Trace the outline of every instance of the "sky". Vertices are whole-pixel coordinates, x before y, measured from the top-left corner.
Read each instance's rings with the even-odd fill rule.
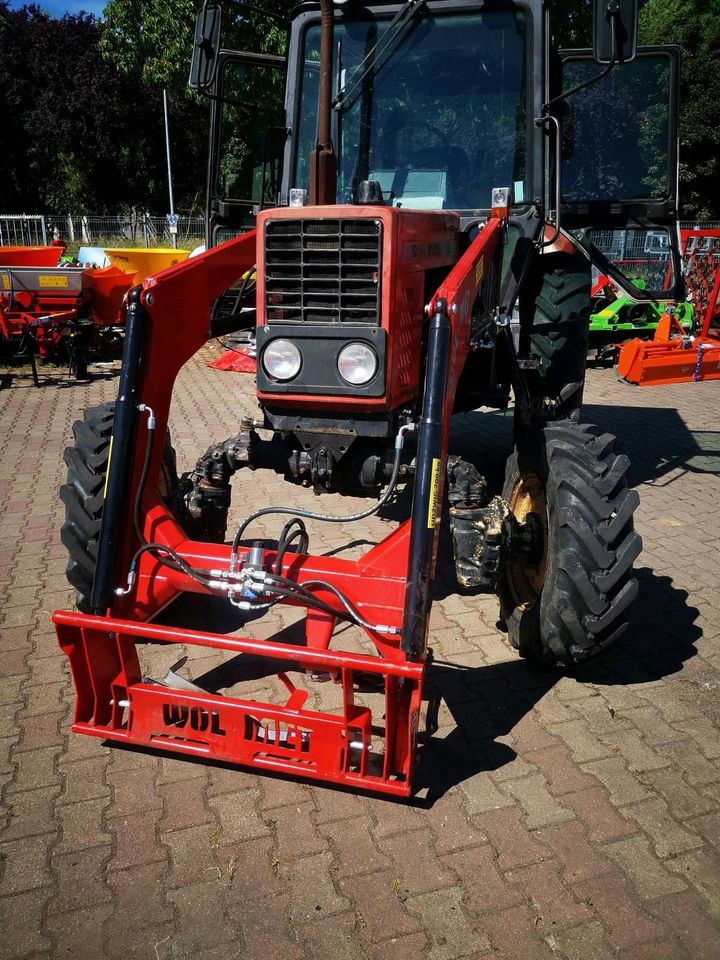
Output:
[[[61,17],[66,13],[76,14],[82,11],[93,14],[97,17],[100,17],[105,6],[107,0],[27,0],[27,4],[35,1],[40,7],[56,17]],[[10,0],[10,9],[18,9],[26,4],[26,0]]]

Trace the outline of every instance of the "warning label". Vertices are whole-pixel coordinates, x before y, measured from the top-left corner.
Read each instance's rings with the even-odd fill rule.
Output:
[[[430,530],[435,527],[438,514],[438,497],[440,470],[440,459],[434,458],[432,464],[429,505],[428,510],[428,519],[427,526]]]
[[[68,288],[68,275],[56,274],[54,275],[39,275],[38,280],[39,286],[42,288],[56,287],[57,288]]]

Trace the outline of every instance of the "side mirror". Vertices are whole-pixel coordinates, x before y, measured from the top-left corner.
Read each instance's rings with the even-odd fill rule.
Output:
[[[221,25],[221,6],[206,3],[198,14],[196,21],[193,51],[188,85],[193,89],[203,89],[208,87],[213,83],[217,65]]]
[[[638,0],[594,0],[593,13],[593,58],[598,64],[623,63],[632,61],[636,57],[638,26]]]

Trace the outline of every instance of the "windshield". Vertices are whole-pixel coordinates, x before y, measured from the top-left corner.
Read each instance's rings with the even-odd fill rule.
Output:
[[[492,187],[511,186],[516,204],[525,202],[528,196],[526,158],[527,135],[525,17],[522,12],[496,11],[490,13],[418,18],[408,34],[377,72],[370,71],[341,112],[333,111],[333,139],[339,162],[337,202],[355,202],[358,183],[366,178],[380,182],[385,202],[412,208],[468,210],[489,208]],[[301,78],[300,109],[294,186],[308,188],[310,154],[316,143],[320,25],[310,27],[305,31]],[[387,29],[388,20],[345,21],[335,23],[334,64],[334,89],[352,87],[358,66]]]

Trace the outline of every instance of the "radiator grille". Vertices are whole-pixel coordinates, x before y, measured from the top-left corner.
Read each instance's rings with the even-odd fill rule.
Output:
[[[295,220],[267,220],[265,227],[265,314],[267,322],[298,323],[344,323],[380,325],[381,221],[365,219],[299,219]]]

